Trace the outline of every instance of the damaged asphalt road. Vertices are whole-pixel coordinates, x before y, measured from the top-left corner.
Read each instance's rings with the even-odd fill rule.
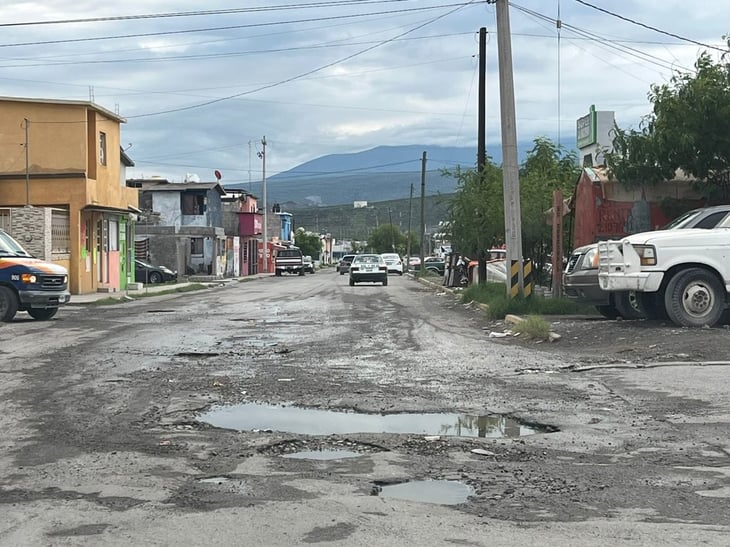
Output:
[[[323,270],[312,276],[272,277],[184,295],[160,296],[108,307],[64,308],[51,323],[24,319],[0,326],[0,543],[4,545],[281,545],[323,543],[338,545],[566,545],[726,545],[730,527],[729,367],[696,363],[730,359],[726,329],[679,329],[668,325],[579,318],[552,318],[561,341],[541,344],[513,338],[488,339],[487,332],[501,326],[455,300],[405,277],[391,276],[388,286],[347,284],[347,277]],[[255,409],[277,413],[283,404],[330,413],[286,417],[292,428],[272,427],[266,413],[257,426],[218,428],[203,418],[237,404],[249,422]],[[413,502],[388,494],[389,487],[421,481],[466,488],[469,497],[457,504]],[[366,432],[360,423],[337,433],[328,418],[343,418],[371,424],[382,415],[420,414],[435,432]],[[476,431],[470,436],[453,436],[454,414],[465,430]],[[315,423],[325,428],[318,434],[296,432]]]

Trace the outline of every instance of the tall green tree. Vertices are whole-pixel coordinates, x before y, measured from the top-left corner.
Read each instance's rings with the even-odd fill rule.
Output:
[[[368,247],[372,249],[374,253],[397,253],[401,255],[405,254],[406,244],[406,237],[395,224],[382,224],[378,227],[372,230],[368,238]]]
[[[302,228],[298,228],[295,232],[295,245],[301,249],[303,255],[310,256],[315,260],[319,259],[322,248],[322,243],[319,234],[308,232]]]

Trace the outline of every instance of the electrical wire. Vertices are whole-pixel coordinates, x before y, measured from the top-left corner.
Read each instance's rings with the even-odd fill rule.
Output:
[[[184,111],[195,109],[251,94],[275,87],[298,80],[364,54],[427,26],[452,14],[470,5],[472,5],[478,0],[471,0],[465,4],[461,4],[443,14],[439,15],[400,34],[371,46],[326,64],[291,77],[246,91],[192,105],[150,113],[128,116],[128,119],[133,119],[153,116]]]
[[[582,0],[573,0],[576,2],[585,6],[604,13],[614,17],[633,24],[653,31],[665,35],[690,43],[718,51],[723,53],[727,53],[727,49],[721,48],[695,40],[667,31],[652,26],[632,19],[603,8],[594,5]]]

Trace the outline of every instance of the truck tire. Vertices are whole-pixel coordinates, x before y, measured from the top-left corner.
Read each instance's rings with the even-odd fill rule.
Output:
[[[725,307],[726,294],[722,284],[713,273],[701,268],[689,268],[676,273],[669,282],[665,294],[665,304],[669,318],[677,325],[691,327],[714,326],[721,320]]]
[[[657,292],[636,292],[636,300],[637,308],[646,319],[653,320],[666,320],[668,317],[664,301],[664,294],[661,290]]]
[[[18,307],[18,300],[16,295],[13,290],[4,286],[0,286],[0,322],[11,322],[17,313]]]
[[[28,314],[35,319],[41,321],[48,320],[55,316],[59,308],[48,308],[44,309],[40,308],[28,309]]]
[[[632,320],[639,319],[644,317],[638,307],[635,291],[621,291],[614,293],[614,306],[620,316],[626,320]]]
[[[303,268],[301,268],[298,273],[299,276],[304,276],[305,274],[305,272]]]
[[[618,311],[614,306],[610,305],[597,305],[596,308],[599,313],[604,317],[611,320],[616,319],[620,315]]]
[[[276,269],[275,272],[275,276],[280,276],[282,275],[282,271],[278,269]]]

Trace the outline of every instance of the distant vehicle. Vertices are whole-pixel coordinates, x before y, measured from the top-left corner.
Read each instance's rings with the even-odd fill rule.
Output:
[[[303,257],[304,270],[306,274],[307,273],[314,274],[315,272],[314,264],[311,256],[308,255]]]
[[[296,274],[302,277],[305,273],[304,264],[304,258],[301,250],[297,247],[289,247],[291,248],[280,249],[277,251],[275,259],[275,276],[280,276],[284,273]]]
[[[380,282],[386,287],[388,283],[388,267],[381,255],[371,254],[363,254],[361,255],[356,255],[349,267],[349,285],[353,287],[356,283],[363,282]]]
[[[135,281],[138,282],[150,284],[167,282],[176,280],[177,277],[177,273],[164,266],[155,266],[139,259],[135,259]]]
[[[385,262],[387,266],[388,273],[398,273],[399,275],[403,275],[403,263],[400,256],[396,253],[382,253],[381,256]]]
[[[417,269],[421,266],[421,261],[420,257],[416,256],[414,257],[410,257],[408,260],[408,264],[409,268],[412,268]]]
[[[610,319],[614,319],[619,316],[625,319],[636,319],[644,316],[639,310],[633,291],[623,292],[619,291],[611,292],[603,291],[599,285],[598,270],[599,263],[598,244],[594,243],[577,248],[570,255],[563,277],[563,289],[566,297],[583,303],[595,306],[599,313]],[[678,217],[662,228],[664,230],[671,230],[695,228],[711,229],[716,227],[730,212],[730,205],[722,205],[691,210]]]
[[[340,275],[344,275],[345,273],[349,272],[350,265],[356,255],[350,254],[348,255],[344,255],[340,260],[338,264],[337,269]]]
[[[430,272],[440,275],[444,275],[445,269],[445,263],[444,259],[437,257],[425,257],[424,260],[423,269]]]
[[[27,311],[30,316],[38,320],[46,320],[55,316],[59,307],[71,301],[68,289],[68,271],[62,266],[35,258],[6,232],[0,229],[0,322],[11,322],[18,311]]]

